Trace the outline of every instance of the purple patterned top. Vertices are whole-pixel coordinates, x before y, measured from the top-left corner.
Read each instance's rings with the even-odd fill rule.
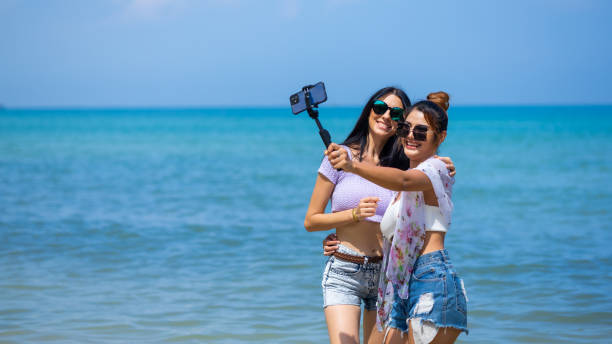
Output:
[[[358,205],[361,199],[367,197],[378,197],[379,200],[375,215],[367,218],[364,220],[380,223],[385,211],[393,198],[395,192],[381,187],[355,174],[342,171],[338,171],[332,167],[327,157],[324,157],[318,172],[332,182],[335,186],[331,199],[332,203],[332,212],[336,212],[354,208]],[[351,150],[346,146],[342,146],[348,153],[350,160],[352,157]]]

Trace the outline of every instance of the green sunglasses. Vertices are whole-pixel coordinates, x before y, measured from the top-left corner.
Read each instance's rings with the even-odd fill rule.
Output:
[[[392,120],[397,121],[401,120],[405,110],[399,107],[394,107],[390,108],[385,102],[380,100],[375,100],[372,106],[372,109],[376,115],[383,115],[389,108],[390,110],[390,116]]]

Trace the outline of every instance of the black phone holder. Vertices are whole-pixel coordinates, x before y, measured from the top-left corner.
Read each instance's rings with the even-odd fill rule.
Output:
[[[318,127],[320,136],[326,148],[331,144],[331,137],[328,131],[323,128],[318,118],[319,112],[317,105],[312,105],[312,97],[310,93],[310,89],[315,85],[308,85],[301,88],[305,96],[306,109],[310,117],[315,120],[317,127]]]

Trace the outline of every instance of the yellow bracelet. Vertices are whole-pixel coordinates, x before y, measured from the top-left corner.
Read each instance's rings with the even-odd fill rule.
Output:
[[[355,222],[359,222],[359,219],[356,213],[356,208],[353,208],[352,211],[352,215],[353,219]]]

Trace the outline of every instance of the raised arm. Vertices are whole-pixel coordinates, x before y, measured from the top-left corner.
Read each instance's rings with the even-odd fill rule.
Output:
[[[347,172],[356,174],[372,182],[390,190],[399,191],[424,191],[433,189],[431,182],[424,172],[412,169],[405,171],[396,168],[376,166],[371,164],[357,161],[351,161],[345,149],[333,142],[324,153],[328,156],[331,165],[335,168],[339,168]]]

